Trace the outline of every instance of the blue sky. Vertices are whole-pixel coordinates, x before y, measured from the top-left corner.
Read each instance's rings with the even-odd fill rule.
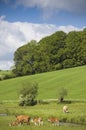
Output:
[[[76,30],[82,30],[85,26],[86,28],[86,0],[0,0],[0,50],[1,48],[0,55],[0,69],[10,69],[10,68],[13,64],[13,59],[14,53],[18,47],[19,47],[25,44],[31,40],[33,39],[38,41],[43,37],[51,34],[55,32],[55,31],[62,30],[66,32],[67,34],[69,31]]]
[[[31,0],[0,0],[0,16],[5,15],[7,20],[11,22],[18,21],[24,22],[39,23],[43,23],[54,24],[59,26],[62,25],[66,26],[67,25],[71,25],[79,27],[85,26],[86,24],[86,8],[85,10],[86,4],[86,0],[60,0],[55,0],[56,1],[57,1],[56,4],[61,1],[62,2],[64,1],[64,5],[66,1],[70,1],[69,3],[70,11],[69,8],[65,6],[61,6],[60,4],[56,6],[54,4],[52,8],[52,1],[53,2],[55,1],[53,0],[40,0],[39,4],[35,2],[32,3],[32,6],[30,6],[30,2],[35,0]],[[43,1],[50,1],[51,3],[51,4],[49,3],[46,4],[45,7],[42,7]],[[21,1],[26,1],[25,4]],[[73,5],[75,5],[74,10],[73,9]],[[27,2],[28,1],[29,4],[27,5],[26,6]],[[75,4],[74,2],[70,2],[73,1],[75,1]],[[82,5],[81,2],[78,1],[82,1]],[[38,1],[39,0],[36,0],[35,1],[37,1]],[[78,5],[78,9],[77,7]],[[60,6],[62,7],[59,7]]]

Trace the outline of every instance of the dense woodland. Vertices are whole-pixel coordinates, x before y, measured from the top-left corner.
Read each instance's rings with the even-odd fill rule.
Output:
[[[33,40],[21,47],[16,50],[14,54],[14,61],[15,65],[13,69],[13,73],[17,74],[15,75],[17,76],[28,75],[45,72],[57,70],[67,68],[75,67],[79,66],[86,65],[86,28],[82,30],[84,31],[75,31],[69,32],[67,35],[65,32],[61,31],[56,32],[53,34],[42,39],[38,42],[37,42],[34,40]]]

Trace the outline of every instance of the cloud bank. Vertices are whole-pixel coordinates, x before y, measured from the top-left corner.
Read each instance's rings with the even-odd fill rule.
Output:
[[[52,11],[57,10],[59,10],[57,11],[63,10],[76,13],[85,13],[86,11],[86,0],[16,0],[13,2],[10,0],[1,0],[4,2],[7,4],[7,3],[10,4],[14,3],[14,4],[16,7],[21,5],[28,8],[31,7],[31,8],[34,7],[41,8],[43,10],[47,9],[48,10],[54,10]]]
[[[16,1],[10,0],[0,0],[2,1],[6,4],[8,4],[12,7],[16,8],[20,6],[24,7],[25,8],[37,8],[41,10],[42,15],[41,15],[43,19],[44,20],[48,19],[55,15],[59,16],[58,15],[59,13],[63,11],[71,13],[78,15],[76,16],[85,15],[86,13],[86,0],[14,0]]]
[[[70,25],[68,26],[58,26],[51,24],[36,24],[25,22],[9,22],[4,19],[6,17],[2,16],[0,18],[0,69],[7,70],[5,69],[10,69],[10,68],[13,64],[13,57],[14,53],[16,50],[16,49],[30,41],[33,40],[39,41],[42,38],[55,32],[55,31],[62,30],[67,33],[68,32],[74,30],[79,30],[79,29],[75,27]]]

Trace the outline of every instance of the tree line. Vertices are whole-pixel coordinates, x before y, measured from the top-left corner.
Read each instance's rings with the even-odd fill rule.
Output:
[[[16,76],[30,75],[39,73],[51,71],[67,68],[75,67],[79,66],[86,65],[86,28],[81,31],[72,31],[67,34],[66,33],[62,31],[58,31],[51,35],[43,38],[38,42],[34,40],[33,40],[26,44],[20,47],[15,51],[14,56],[14,62],[15,64],[13,68],[13,73],[17,75]]]

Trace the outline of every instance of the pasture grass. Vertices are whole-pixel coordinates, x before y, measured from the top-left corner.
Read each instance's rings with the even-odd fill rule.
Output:
[[[55,103],[44,104],[40,104],[33,106],[27,107],[29,106],[25,107],[27,106],[21,107],[17,105],[19,104],[15,103],[1,103],[0,106],[0,113],[5,113],[9,116],[14,116],[14,120],[15,119],[15,115],[23,114],[28,115],[32,117],[38,117],[38,116],[42,117],[45,121],[46,123],[47,118],[50,117],[57,117],[59,118],[61,122],[68,122],[80,124],[86,124],[86,105],[85,101],[84,103],[77,103],[77,102],[75,103],[67,104],[69,108],[69,113],[63,113],[62,109],[64,105],[65,104],[58,104],[54,102]]]
[[[74,68],[61,70],[57,71],[50,72],[39,74],[29,76],[25,76],[11,79],[7,80],[0,81],[0,114],[7,114],[7,116],[0,116],[0,130],[41,130],[39,129],[44,130],[74,130],[78,129],[79,130],[85,130],[86,128],[86,66],[81,66],[83,67],[78,67]],[[19,91],[21,88],[23,83],[26,82],[28,83],[29,81],[32,82],[37,82],[39,86],[37,99],[48,101],[43,104],[38,104],[34,106],[26,107],[20,107],[18,104]],[[17,126],[13,127],[9,127],[8,123],[14,120],[15,120],[15,115],[19,115],[20,114],[24,114],[29,115],[32,117],[36,117],[38,116],[43,117],[45,124],[44,126],[35,127],[34,125],[27,126],[25,125],[21,127]],[[50,102],[50,100],[45,100],[47,99],[58,99],[57,94],[59,87],[63,87],[67,89],[68,91],[68,96],[65,98],[71,100],[71,102],[64,102],[64,104],[59,104],[55,101],[56,102]],[[70,126],[52,126],[48,123],[47,122],[47,118],[52,116],[53,117],[57,117],[59,118],[61,122],[69,122],[78,124],[82,124],[84,125]],[[65,114],[66,113],[63,113],[62,109],[65,104],[67,104],[69,108],[69,113]]]
[[[49,72],[38,74],[33,75],[29,76],[25,76],[16,78],[14,78],[7,80],[0,81],[0,101],[5,100],[18,100],[19,96],[19,91],[21,88],[23,83],[26,82],[28,83],[29,81],[32,82],[37,82],[38,84],[38,92],[37,99],[56,99],[59,97],[57,96],[58,90],[61,86],[62,87],[66,88],[68,92],[66,99],[73,99],[86,100],[86,66],[80,66],[82,67],[78,67],[67,69],[57,71]]]

